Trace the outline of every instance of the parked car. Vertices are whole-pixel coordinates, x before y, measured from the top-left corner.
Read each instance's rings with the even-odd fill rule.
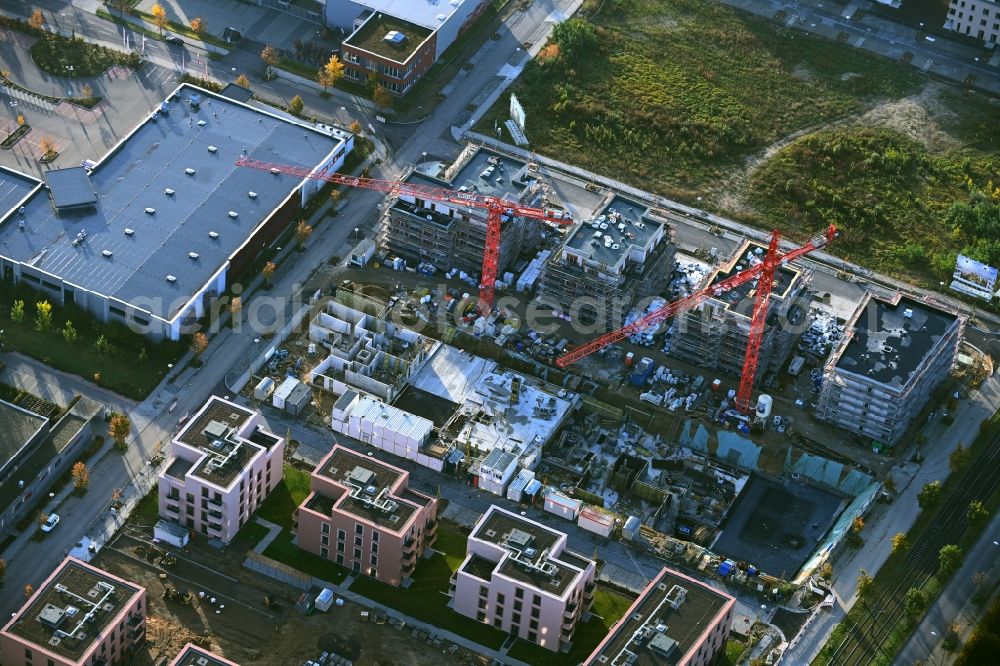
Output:
[[[42,532],[47,533],[51,531],[59,524],[60,520],[59,514],[51,513],[41,527]]]
[[[163,37],[165,43],[179,45],[184,45],[185,43],[183,39],[180,36],[168,33]]]

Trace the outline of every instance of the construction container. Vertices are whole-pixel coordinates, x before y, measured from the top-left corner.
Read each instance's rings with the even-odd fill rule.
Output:
[[[632,352],[628,352],[625,357],[625,365],[628,366],[632,366],[634,361],[634,353]]]
[[[327,612],[334,602],[334,594],[332,590],[328,588],[324,588],[315,599],[315,608],[322,612]]]
[[[788,370],[788,374],[792,376],[798,376],[801,372],[803,368],[805,360],[803,356],[798,355],[794,356],[789,364]]]
[[[507,498],[512,501],[523,503],[525,500],[525,491],[528,485],[534,478],[534,472],[527,469],[522,469],[511,482],[507,491]]]
[[[286,401],[300,383],[300,380],[294,377],[287,377],[278,387],[274,392],[272,398],[272,406],[283,411],[286,407]]]
[[[159,520],[154,526],[154,541],[166,543],[182,549],[188,544],[190,537],[190,533],[187,529],[176,523],[163,520]]]
[[[257,385],[254,390],[254,399],[261,401],[266,400],[274,390],[275,381],[270,377],[264,377]]]
[[[640,531],[641,525],[641,521],[638,517],[633,515],[626,520],[623,526],[622,534],[625,539],[629,541],[633,541]]]
[[[645,386],[648,382],[655,369],[655,364],[651,358],[647,357],[643,357],[638,364],[634,366],[634,369],[630,376],[630,383],[635,386]]]
[[[576,520],[580,513],[582,505],[581,501],[569,497],[557,491],[551,491],[545,497],[544,506],[544,510],[567,519],[568,520]]]
[[[721,386],[722,384],[721,379],[714,379],[711,385],[711,390],[715,392],[717,392],[721,390]]]
[[[591,506],[586,506],[580,512],[578,519],[578,526],[586,530],[604,537],[609,537],[614,529],[615,519],[610,515]]]

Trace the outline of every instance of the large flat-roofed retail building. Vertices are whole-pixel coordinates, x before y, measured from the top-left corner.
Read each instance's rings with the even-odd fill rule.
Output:
[[[184,83],[100,160],[79,168],[56,170],[46,183],[0,167],[0,274],[4,279],[27,283],[61,303],[73,303],[93,313],[100,321],[128,321],[154,338],[179,339],[184,326],[203,316],[208,298],[225,291],[268,244],[272,243],[323,184],[321,180],[299,178],[234,165],[240,156],[310,168],[338,170],[353,147],[353,135],[327,127],[318,128]]]

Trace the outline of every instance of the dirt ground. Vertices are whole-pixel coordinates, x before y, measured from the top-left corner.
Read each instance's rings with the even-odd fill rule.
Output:
[[[305,617],[293,607],[299,591],[242,568],[244,549],[240,545],[219,549],[193,541],[174,565],[162,565],[161,560],[145,560],[146,545],[140,533],[129,527],[97,555],[95,565],[148,589],[147,649],[134,664],[160,664],[164,658],[172,659],[186,642],[193,641],[239,664],[291,665],[319,659],[323,652],[336,653],[360,665],[426,666],[449,663],[479,663],[478,658],[446,642],[437,648],[413,637],[410,629],[359,621],[360,606],[350,603]],[[191,595],[191,605],[163,597],[166,586]],[[268,593],[278,604],[265,608],[263,601]]]

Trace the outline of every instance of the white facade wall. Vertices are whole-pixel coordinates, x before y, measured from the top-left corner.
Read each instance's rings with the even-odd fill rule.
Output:
[[[593,510],[588,507],[583,509],[580,513],[578,519],[578,526],[586,530],[604,537],[609,537],[613,531],[615,522],[613,517],[605,513]]]
[[[570,520],[576,520],[581,510],[582,502],[557,492],[551,492],[545,497],[544,504],[544,510]]]

